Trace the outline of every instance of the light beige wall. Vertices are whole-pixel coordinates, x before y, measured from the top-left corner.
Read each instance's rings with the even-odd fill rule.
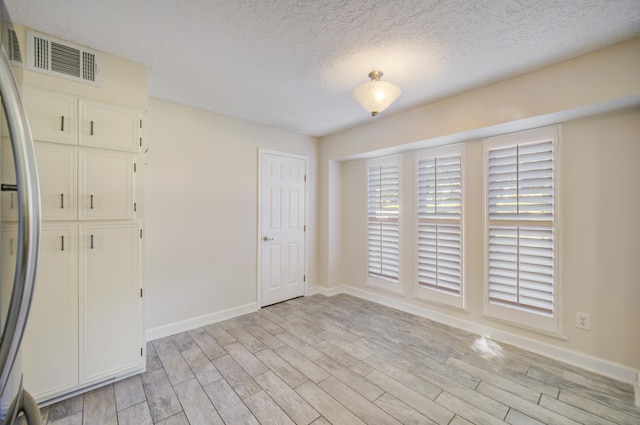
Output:
[[[535,127],[554,122],[564,121],[575,112],[611,107],[629,98],[640,96],[640,37],[620,44],[555,65],[404,112],[389,116],[381,115],[372,119],[371,123],[322,138],[322,160],[336,160],[378,151],[384,153],[389,151],[423,147],[430,144],[463,140],[516,130],[520,127]]]
[[[640,110],[627,111],[568,123],[563,126],[564,145],[562,166],[563,184],[563,264],[565,325],[572,345],[575,349],[640,369],[640,218]],[[575,311],[591,313],[592,332],[575,330]]]
[[[630,370],[640,370],[640,318],[637,305],[640,300],[640,221],[637,217],[640,192],[640,99],[640,38],[515,78],[382,119],[369,124],[321,139],[319,168],[321,180],[318,203],[319,233],[319,258],[327,259],[319,273],[320,291],[329,294],[341,285],[371,294],[392,304],[420,308],[448,322],[472,324],[468,328],[494,330],[502,335],[510,335],[527,346],[562,357],[569,356],[578,363],[594,358],[594,363],[583,366],[628,378]],[[483,281],[483,192],[482,138],[562,122],[561,197],[563,246],[560,258],[563,293],[560,305],[565,339],[541,334],[482,317]],[[405,211],[403,248],[404,296],[396,296],[364,286],[366,279],[366,178],[364,158],[402,152],[404,163],[404,193],[412,193],[413,149],[463,141],[467,146],[466,190],[466,228],[467,312],[413,299],[414,288],[412,219],[411,211]],[[575,329],[577,311],[592,314],[592,331]],[[412,197],[405,197],[404,207],[412,209]],[[337,178],[341,182],[339,191],[331,191]],[[334,249],[341,253],[341,258],[330,260]],[[335,240],[335,228],[340,229],[339,245]],[[622,180],[622,186],[609,188],[616,180]]]
[[[145,136],[150,144],[146,174],[146,243],[147,329],[158,328],[257,302],[257,223],[258,147],[309,156],[308,195],[311,200],[316,198],[317,139],[219,115],[150,97]],[[312,283],[316,274],[315,210],[310,207],[307,237],[307,273]]]
[[[403,154],[403,258],[402,269],[404,296],[394,296],[366,286],[366,160],[341,162],[343,179],[342,198],[342,283],[386,296],[463,320],[470,320],[484,326],[518,334],[554,345],[618,363],[636,369],[640,369],[640,342],[636,337],[640,332],[640,260],[640,221],[637,216],[640,207],[640,108],[564,123],[561,132],[561,234],[560,271],[562,294],[559,308],[565,340],[514,327],[482,316],[483,299],[484,203],[482,139],[467,142],[464,188],[466,193],[465,216],[465,239],[467,312],[414,299],[415,273],[414,269],[415,247],[413,154],[409,152]],[[592,331],[576,329],[577,311],[591,314]]]

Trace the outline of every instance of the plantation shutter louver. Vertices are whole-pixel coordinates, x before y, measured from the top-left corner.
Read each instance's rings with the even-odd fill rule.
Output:
[[[368,165],[368,275],[397,282],[399,278],[399,249],[400,245],[399,224],[399,164]]]
[[[554,315],[554,180],[554,140],[543,140],[535,143],[520,144],[488,150],[489,265],[489,302],[550,317]]]
[[[419,159],[417,165],[417,192],[418,208],[417,212],[418,224],[417,269],[419,286],[438,290],[457,296],[461,296],[462,266],[462,227],[461,223],[462,209],[461,186],[461,155],[430,158]]]

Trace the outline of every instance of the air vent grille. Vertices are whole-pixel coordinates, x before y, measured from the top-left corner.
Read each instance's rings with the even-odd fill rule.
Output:
[[[38,37],[34,37],[34,67],[44,70],[49,70],[49,41],[45,40]]]
[[[8,40],[7,45],[9,60],[20,63],[22,63],[22,57],[19,45],[18,37],[16,31],[12,28],[7,28],[7,32]]]
[[[80,60],[80,50],[54,42],[51,42],[51,70],[57,72],[79,78],[81,77]]]
[[[99,85],[99,61],[100,57],[98,53],[82,47],[47,36],[45,36],[28,31],[29,48],[27,65],[28,69],[82,82],[94,85]]]
[[[96,55],[85,51],[83,54],[83,75],[84,79],[95,82],[96,80],[97,67],[96,64]]]

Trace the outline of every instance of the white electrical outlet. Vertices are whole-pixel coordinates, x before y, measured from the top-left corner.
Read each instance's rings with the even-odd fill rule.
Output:
[[[576,315],[576,324],[577,328],[588,330],[592,329],[591,328],[590,321],[590,315],[585,313],[581,313],[579,311]]]

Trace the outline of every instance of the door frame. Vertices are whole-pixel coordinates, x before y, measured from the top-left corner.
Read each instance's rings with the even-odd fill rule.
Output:
[[[262,148],[258,148],[258,169],[257,178],[258,182],[257,187],[257,230],[256,239],[257,261],[257,308],[262,309],[262,248],[261,240],[262,230],[262,189],[263,183],[262,179],[263,163],[264,154],[286,157],[286,158],[299,159],[304,161],[305,184],[304,189],[304,225],[306,226],[308,222],[309,204],[308,188],[307,183],[306,176],[308,176],[309,156]],[[303,282],[303,287],[304,297],[307,293],[308,284],[306,277],[308,273],[307,269],[308,259],[308,231],[304,231],[303,247],[304,251],[303,262],[303,269],[305,278]]]

